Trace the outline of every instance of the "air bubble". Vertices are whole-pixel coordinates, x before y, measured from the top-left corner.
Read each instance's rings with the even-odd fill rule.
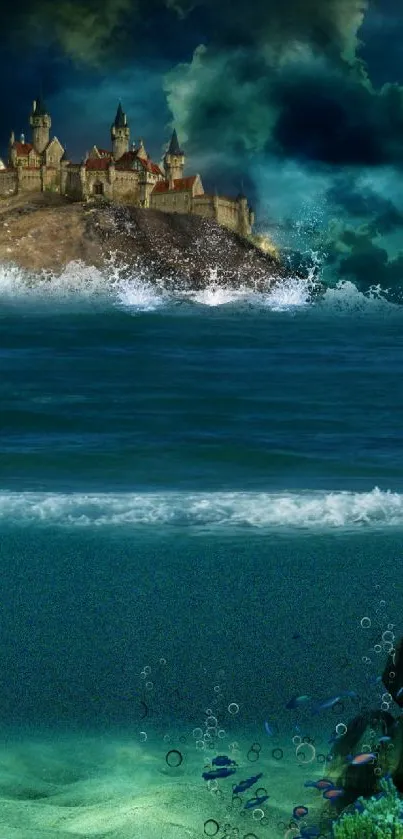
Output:
[[[362,628],[367,628],[371,627],[371,619],[368,617],[366,616],[362,618],[360,623]]]
[[[296,746],[302,743],[302,739],[301,736],[297,735],[295,735],[292,739],[293,744]]]
[[[154,686],[153,682],[149,681],[145,684],[146,690],[150,691],[153,690]]]
[[[199,739],[203,736],[203,732],[201,728],[195,728],[194,730],[193,728],[192,734],[195,739]]]
[[[218,738],[220,739],[224,739],[226,735],[226,731],[224,729],[220,729],[218,732]]]
[[[140,740],[141,742],[145,742],[147,739],[147,733],[143,731],[141,731],[140,734]]]
[[[259,821],[264,818],[265,813],[264,812],[261,808],[257,808],[253,810],[252,815],[253,819]]]
[[[381,645],[377,644],[374,646],[374,650],[377,654],[381,653],[382,649]]]
[[[167,664],[167,660],[164,658],[160,658],[159,660],[159,664],[163,666]]]
[[[315,759],[316,755],[316,749],[312,744],[308,743],[302,743],[296,748],[296,752],[295,752],[297,760],[300,764],[309,764]]]
[[[197,750],[203,750],[205,749],[205,745],[204,741],[200,740],[197,740],[195,745]]]
[[[335,728],[336,734],[339,736],[344,736],[347,732],[347,728],[346,724],[342,723],[338,723]]]
[[[382,641],[385,643],[390,643],[394,641],[395,637],[394,633],[392,631],[386,630],[382,635]]]
[[[215,728],[217,725],[217,721],[216,717],[212,716],[208,716],[206,720],[206,726],[209,728]]]
[[[143,668],[143,672],[147,674],[145,675],[149,675],[151,672],[151,667],[149,666],[147,666]]]
[[[237,703],[233,702],[234,703],[230,703],[228,707],[228,711],[231,715],[235,715],[238,714],[239,710],[239,706]]]

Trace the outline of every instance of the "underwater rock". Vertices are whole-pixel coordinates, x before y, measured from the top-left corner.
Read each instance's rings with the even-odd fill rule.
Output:
[[[12,262],[25,269],[35,272],[43,270],[58,273],[70,262],[77,261],[102,269],[136,272],[166,288],[201,289],[212,285],[250,288],[259,291],[265,291],[277,281],[288,276],[287,271],[273,253],[262,251],[254,242],[218,225],[215,221],[190,214],[165,213],[160,211],[110,203],[104,201],[74,202],[56,194],[44,193],[33,195],[17,195],[0,201],[0,261]]]

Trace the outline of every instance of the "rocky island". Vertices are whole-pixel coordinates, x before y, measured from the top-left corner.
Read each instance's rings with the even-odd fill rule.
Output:
[[[168,213],[150,208],[146,209],[99,199],[78,202],[51,192],[28,194],[24,193],[0,199],[0,261],[13,263],[33,273],[45,271],[58,275],[69,262],[76,261],[105,270],[112,260],[122,269],[139,271],[151,281],[162,281],[167,288],[197,289],[211,285],[213,271],[215,281],[223,286],[242,287],[264,290],[287,276],[287,272],[275,255],[265,252],[251,240],[223,227],[213,220],[186,213]]]

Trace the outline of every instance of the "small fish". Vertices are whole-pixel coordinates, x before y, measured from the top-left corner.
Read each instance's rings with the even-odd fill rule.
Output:
[[[312,714],[317,714],[321,711],[328,710],[332,708],[341,701],[341,696],[339,695],[327,699],[322,701],[322,702],[315,705],[312,710]]]
[[[207,781],[210,780],[214,780],[220,778],[225,778],[235,773],[236,769],[223,767],[212,770],[207,771],[202,774],[203,779]]]
[[[342,691],[337,695],[330,697],[315,705],[312,711],[313,714],[316,714],[324,710],[328,710],[332,708],[336,705],[341,702],[342,699],[347,697],[352,698],[356,698],[357,694],[353,691]]]
[[[345,792],[343,788],[336,788],[334,787],[331,789],[326,790],[323,794],[323,798],[333,802],[334,801],[345,794]]]
[[[365,765],[372,761],[377,759],[377,754],[369,752],[371,753],[360,753],[354,756],[348,755],[346,759],[349,764],[354,766],[358,766]]]
[[[226,756],[217,756],[212,759],[212,764],[215,766],[235,766],[236,762],[228,757]]]
[[[313,787],[321,791],[332,789],[335,787],[334,783],[328,779],[324,778],[315,781],[306,781],[304,784],[305,787]]]
[[[392,738],[390,736],[384,735],[379,738],[379,743],[386,743],[390,742]]]
[[[379,676],[372,675],[368,677],[368,679],[369,683],[375,685],[381,683],[383,677]]]
[[[249,778],[241,782],[233,788],[233,794],[235,795],[244,792],[252,786],[262,777],[263,773],[260,773],[257,775]]]
[[[293,817],[297,819],[303,818],[304,817],[308,815],[308,808],[302,805],[299,805],[293,808]]]
[[[265,730],[269,737],[274,735],[274,731],[272,727],[266,720],[264,723]]]
[[[402,687],[397,691],[396,696],[396,698],[399,698],[403,693],[403,687]]]
[[[311,697],[307,695],[300,695],[298,696],[293,696],[286,705],[286,708],[292,710],[296,709],[310,701]]]
[[[270,797],[267,795],[263,795],[259,797],[257,796],[251,799],[244,805],[244,809],[252,809],[256,807],[261,807],[261,805]]]

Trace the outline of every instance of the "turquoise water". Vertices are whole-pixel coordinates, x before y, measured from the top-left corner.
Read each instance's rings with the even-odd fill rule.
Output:
[[[291,282],[273,295],[224,293],[214,288],[191,299],[158,293],[139,281],[115,283],[108,292],[100,276],[74,269],[51,289],[43,282],[32,289],[16,269],[4,268],[0,293],[1,493],[1,586],[0,705],[3,724],[13,730],[86,732],[128,730],[136,743],[174,729],[192,732],[210,707],[224,729],[240,739],[247,730],[264,740],[264,720],[273,722],[285,749],[301,720],[306,732],[323,738],[324,750],[337,722],[350,718],[363,703],[380,708],[382,689],[373,680],[382,670],[386,653],[373,650],[390,623],[399,634],[403,583],[401,561],[403,514],[402,427],[403,311],[377,295],[364,297],[347,283],[313,303],[304,284]],[[306,693],[318,700],[345,690],[355,691],[357,698],[315,719],[305,709],[295,715],[284,707],[292,695]],[[363,616],[370,616],[370,628],[360,626]],[[234,716],[228,709],[233,702],[240,708]]]

